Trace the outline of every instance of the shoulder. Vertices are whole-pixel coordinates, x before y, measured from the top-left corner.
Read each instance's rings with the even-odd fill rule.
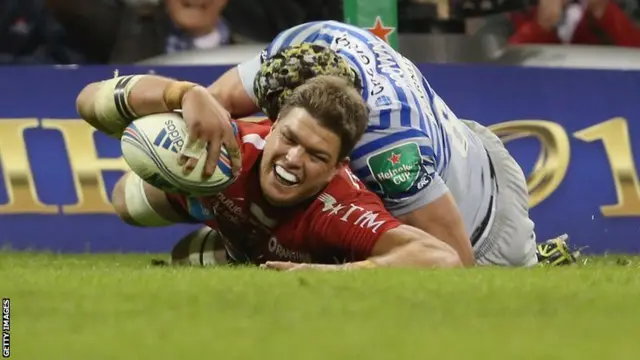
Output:
[[[316,198],[306,211],[305,219],[309,226],[309,231],[307,235],[311,238],[321,236],[324,242],[347,244],[363,241],[375,240],[378,235],[400,223],[385,208],[380,198],[366,188],[356,179],[351,179],[352,175],[342,173],[334,178],[330,183]]]
[[[310,210],[323,212],[332,212],[335,214],[346,212],[383,210],[384,206],[379,197],[369,190],[364,185],[349,169],[345,168],[338,173],[329,183],[313,202]]]
[[[250,170],[262,153],[266,142],[266,138],[270,131],[272,122],[267,119],[263,120],[248,121],[240,120],[234,120],[232,123],[236,137],[236,140],[241,150],[243,161],[243,172]]]
[[[266,138],[270,131],[273,123],[268,119],[258,119],[254,120],[237,120],[232,122],[236,139],[243,150],[254,151],[262,151],[266,142]]]

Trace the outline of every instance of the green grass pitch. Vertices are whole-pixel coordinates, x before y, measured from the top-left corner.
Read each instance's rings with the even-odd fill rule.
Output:
[[[569,359],[634,359],[640,356],[640,268],[635,257],[624,267],[609,259],[596,259],[584,265],[564,268],[507,269],[485,268],[440,271],[370,270],[335,273],[280,273],[250,268],[235,269],[159,268],[148,266],[152,255],[67,255],[0,252],[0,296],[11,298],[11,358],[40,360],[201,359],[225,360],[242,359],[365,359],[486,360]]]

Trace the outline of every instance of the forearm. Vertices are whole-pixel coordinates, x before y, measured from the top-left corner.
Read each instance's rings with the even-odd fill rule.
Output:
[[[423,229],[439,241],[443,243],[455,251],[465,266],[475,266],[475,255],[469,237],[464,229],[464,225],[460,224],[459,226],[441,227],[443,226],[429,226],[427,229]]]
[[[180,107],[180,100],[187,90],[198,85],[191,83],[178,81],[163,77],[151,75],[137,75],[120,77],[90,84],[81,91],[76,100],[77,111],[83,119],[98,129],[110,135],[118,135],[130,121],[138,117],[158,113],[166,112]]]
[[[178,82],[175,80],[158,76],[145,75],[134,85],[128,95],[128,102],[133,112],[138,116],[143,116],[170,111],[169,107],[165,101],[164,95],[170,85]]]
[[[387,254],[372,257],[364,261],[351,263],[347,266],[357,268],[391,267],[406,268],[451,268],[464,267],[460,258],[453,248],[439,241],[421,240],[417,240],[395,249]]]
[[[372,248],[370,256],[364,261],[349,263],[344,266],[357,268],[382,267],[437,268],[444,268],[459,267],[463,266],[460,256],[454,248],[435,237],[417,228],[406,225],[401,225],[386,232],[379,237],[376,243]]]
[[[456,251],[462,262],[466,266],[473,266],[475,263],[475,255],[468,235],[465,229],[463,221],[451,194],[447,193],[431,203],[426,205],[421,208],[406,214],[398,216],[398,219],[405,224],[429,234],[432,238],[444,243]]]
[[[455,252],[464,266],[473,266],[475,263],[475,259],[469,238],[463,230],[463,226],[441,226],[438,224],[419,222],[418,223],[406,222],[407,225],[414,226],[430,234],[435,241],[441,244]]]

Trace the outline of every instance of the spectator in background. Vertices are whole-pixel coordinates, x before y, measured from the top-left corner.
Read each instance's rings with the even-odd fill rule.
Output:
[[[72,64],[85,62],[83,57],[69,47],[66,41],[66,35],[63,29],[55,20],[44,4],[44,0],[0,0],[0,64]]]
[[[199,49],[204,50],[214,48],[229,43],[230,39],[230,30],[220,15],[229,0],[165,0],[167,12],[171,22],[166,41],[165,51],[168,53],[185,50]]]
[[[64,25],[75,45],[84,51],[93,63],[130,63],[167,53],[195,49],[211,49],[231,42],[231,31],[220,14],[229,0],[51,0],[46,0],[60,22]]]
[[[244,37],[258,42],[269,43],[282,31],[303,23],[320,20],[343,20],[342,0],[230,0],[223,13],[225,17],[231,24],[232,29]]]
[[[547,44],[560,43],[606,45],[640,47],[640,30],[618,4],[612,0],[586,0],[578,2],[567,0],[539,0],[538,6],[525,12],[511,14],[511,20],[516,30],[509,38],[509,43],[514,44],[537,43]]]
[[[304,22],[329,18],[338,20],[341,16],[340,0],[154,0],[45,0],[68,32],[75,46],[81,49],[93,63],[131,63],[166,53],[191,49],[208,49],[228,44],[269,41],[282,30]]]

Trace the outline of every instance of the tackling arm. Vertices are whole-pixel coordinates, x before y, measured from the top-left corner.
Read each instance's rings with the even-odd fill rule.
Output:
[[[450,193],[447,192],[436,200],[406,214],[398,216],[399,220],[406,224],[421,230],[444,242],[457,252],[462,263],[466,266],[473,266],[475,263],[474,253],[460,213],[454,200]]]
[[[464,265],[471,266],[475,261],[471,243],[466,232],[462,216],[447,185],[437,171],[438,159],[443,156],[444,151],[437,151],[432,147],[438,134],[410,129],[401,133],[406,139],[402,142],[392,142],[385,140],[390,144],[367,156],[366,165],[354,170],[360,179],[365,179],[369,188],[376,189],[377,194],[384,200],[386,209],[404,223],[419,229],[450,245],[459,255]],[[388,138],[375,130],[370,133],[378,137],[381,142]]]
[[[246,117],[254,114],[261,110],[257,105],[256,97],[254,92],[253,85],[256,76],[259,71],[263,60],[272,56],[285,47],[299,44],[310,35],[318,32],[322,27],[322,22],[307,22],[285,30],[278,34],[264,50],[250,59],[229,70],[213,83],[209,86],[208,90],[222,105],[227,110],[236,118]]]
[[[238,118],[249,116],[254,114],[260,110],[252,96],[253,90],[250,94],[248,89],[252,89],[253,84],[244,84],[239,71],[245,71],[250,72],[255,70],[252,69],[242,70],[243,63],[240,67],[235,67],[229,70],[208,87],[208,92],[214,96],[218,101],[233,117]],[[252,73],[254,78],[257,69]],[[247,77],[252,78],[251,73]],[[256,64],[259,66],[259,62]]]

